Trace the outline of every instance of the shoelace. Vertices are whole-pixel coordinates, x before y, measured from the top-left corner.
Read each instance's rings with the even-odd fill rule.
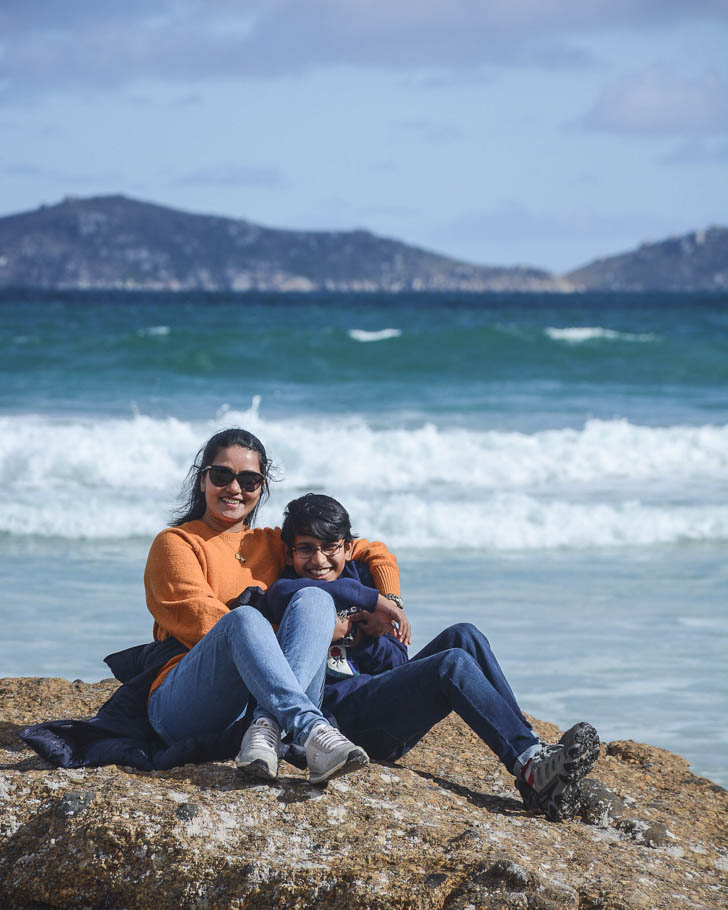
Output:
[[[556,753],[562,752],[564,748],[562,744],[554,744],[542,743],[542,747],[540,753],[538,753],[536,757],[540,757],[547,759],[551,757]]]
[[[277,750],[278,742],[278,734],[275,728],[267,720],[258,720],[251,727],[251,738],[256,745],[261,744]]]
[[[346,738],[334,726],[325,726],[321,725],[320,729],[313,737],[312,742],[324,750],[334,747],[346,741]]]
[[[528,770],[525,776],[528,783],[533,786],[539,784],[550,777],[558,770],[558,765],[562,764],[563,748],[563,744],[543,744],[541,751],[534,756],[528,766]]]

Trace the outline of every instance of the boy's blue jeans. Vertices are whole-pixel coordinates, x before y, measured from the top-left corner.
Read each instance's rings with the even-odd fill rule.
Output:
[[[394,761],[414,746],[438,722],[454,710],[493,751],[510,772],[517,773],[525,762],[540,749],[539,741],[522,712],[485,636],[473,624],[461,623],[447,628],[407,663],[372,678],[340,703],[336,711],[336,721],[345,736],[364,748],[373,760]]]
[[[294,597],[276,633],[261,613],[249,606],[240,607],[223,616],[213,627],[170,672],[150,699],[148,711],[151,725],[168,744],[192,737],[221,732],[244,714],[253,698],[256,703],[253,719],[265,716],[274,719],[284,732],[291,733],[295,742],[301,742],[314,725],[327,722],[320,710],[327,656],[336,618],[333,599],[325,591],[313,587],[300,590]]]

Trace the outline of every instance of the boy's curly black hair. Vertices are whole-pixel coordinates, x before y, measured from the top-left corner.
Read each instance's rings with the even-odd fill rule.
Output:
[[[290,547],[294,545],[296,535],[307,535],[328,542],[344,539],[347,543],[356,538],[352,531],[348,512],[338,501],[331,497],[323,494],[309,493],[288,503],[285,509],[281,533],[282,540]]]

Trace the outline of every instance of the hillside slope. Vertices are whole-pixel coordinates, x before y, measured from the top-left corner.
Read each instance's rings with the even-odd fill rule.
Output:
[[[713,227],[700,231],[654,243],[644,243],[636,250],[594,261],[565,275],[566,280],[577,290],[708,292],[728,290],[728,228]]]
[[[116,195],[84,199],[68,198],[58,204],[0,219],[0,286],[68,289],[187,290],[228,291],[263,290],[281,291],[520,290],[565,290],[564,282],[546,272],[528,268],[487,268],[464,263],[361,230],[346,232],[314,232],[271,229],[243,220],[189,213]]]

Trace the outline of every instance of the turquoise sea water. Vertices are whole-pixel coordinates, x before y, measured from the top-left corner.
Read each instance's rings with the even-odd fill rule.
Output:
[[[417,647],[458,618],[476,622],[490,638],[526,711],[564,726],[582,718],[594,721],[605,739],[634,738],[685,754],[696,771],[728,785],[728,641],[726,548],[728,544],[728,297],[624,295],[466,295],[360,296],[43,294],[4,292],[0,297],[0,563],[5,581],[4,635],[0,641],[0,675],[57,675],[95,679],[108,675],[101,658],[108,652],[149,637],[152,626],[144,605],[141,577],[149,541],[166,522],[185,473],[198,446],[217,428],[236,423],[260,435],[279,467],[280,480],[260,518],[275,525],[287,500],[311,489],[331,492],[347,505],[359,534],[384,539],[398,554]]]

